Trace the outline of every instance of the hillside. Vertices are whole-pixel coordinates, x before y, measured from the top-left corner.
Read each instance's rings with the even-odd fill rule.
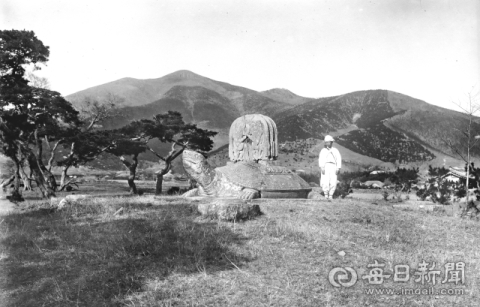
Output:
[[[233,104],[229,100],[215,92],[201,87],[193,87],[175,86],[166,93],[163,98],[141,106],[129,106],[121,108],[118,115],[103,122],[104,128],[109,129],[118,128],[126,124],[131,121],[146,118],[151,118],[157,114],[169,111],[177,111],[181,113],[185,122],[193,122],[205,128],[214,129],[219,130],[229,128],[233,120],[237,118],[240,114]]]
[[[300,96],[295,94],[287,89],[276,88],[261,92],[261,94],[274,100],[284,102],[289,104],[296,105],[302,104],[308,101],[313,100],[313,98],[309,98]]]
[[[125,99],[128,106],[137,106],[147,104],[162,98],[163,94],[176,85],[191,86],[200,86],[217,91],[221,91],[222,87],[218,85],[212,80],[203,77],[188,71],[181,70],[159,78],[153,79],[144,79],[124,78],[111,82],[86,89],[67,96],[65,97],[74,103],[81,100],[83,97],[88,96],[100,99],[104,97],[109,93],[113,93]]]
[[[457,131],[451,127],[458,122],[466,122],[463,114],[428,104],[428,103],[394,92],[383,90],[372,90],[355,92],[339,96],[323,98],[307,102],[290,110],[276,115],[274,119],[277,123],[280,141],[293,141],[299,139],[313,138],[322,139],[324,135],[329,134],[335,135],[339,144],[357,153],[378,159],[386,162],[401,163],[422,162],[429,163],[436,159],[437,155],[446,156],[453,155],[450,149],[444,145],[443,139],[448,139],[460,142]]]
[[[187,122],[193,122],[203,128],[217,131],[214,149],[220,148],[228,142],[228,131],[231,124],[236,118],[244,114],[259,113],[272,117],[277,124],[280,142],[286,144],[292,143],[295,154],[281,148],[279,161],[292,168],[315,169],[317,152],[321,149],[321,141],[326,134],[331,134],[337,139],[336,145],[349,155],[353,155],[351,169],[372,165],[384,165],[388,166],[405,164],[414,165],[429,164],[440,165],[446,162],[457,165],[462,164],[445,144],[444,139],[454,140],[460,146],[460,139],[453,126],[466,120],[463,114],[435,106],[414,98],[387,90],[368,90],[349,93],[343,95],[313,99],[299,96],[286,89],[275,88],[267,91],[259,92],[227,83],[210,79],[185,70],[175,72],[160,78],[144,80],[126,78],[78,92],[66,97],[76,105],[86,95],[100,98],[108,92],[125,98],[125,105],[120,109],[121,115],[104,122],[104,128],[118,128],[133,120],[152,117],[153,115],[171,110],[179,111]],[[211,154],[212,163],[220,165],[226,162],[224,151],[220,150],[217,154]],[[157,150],[164,151],[168,148],[162,144],[153,144]],[[155,161],[153,156],[146,155],[144,158]],[[311,148],[303,144],[312,143],[316,144]],[[480,125],[474,124],[480,130]]]
[[[70,101],[79,109],[83,98],[89,96],[100,100],[109,94],[113,94],[124,99],[123,105],[119,108],[120,114],[103,122],[103,127],[107,129],[118,128],[125,125],[130,121],[145,118],[150,118],[154,115],[171,110],[180,112],[186,122],[196,123],[199,127],[219,132],[214,141],[216,148],[226,143],[228,139],[228,131],[233,120],[242,115],[257,113],[266,114],[272,116],[295,106],[290,103],[279,100],[275,100],[264,94],[256,91],[207,78],[185,70],[181,70],[157,79],[140,80],[131,78],[126,78],[80,91],[66,97]],[[296,99],[305,99],[295,95]]]
[[[214,92],[230,102],[240,114],[246,114],[262,112],[272,114],[291,108],[291,104],[282,101],[278,101],[256,91],[207,78],[186,70],[181,70],[157,79],[147,79],[143,80],[130,78],[125,78],[108,83],[83,90],[66,96],[66,99],[70,101],[75,105],[79,105],[85,96],[101,99],[105,97],[110,93],[114,94],[124,99],[124,105],[127,107],[133,107],[145,105],[171,96],[170,90],[175,87],[177,94],[183,90],[187,90],[191,88],[205,88],[210,94]],[[191,98],[195,98],[195,94],[187,93]]]
[[[405,110],[401,112],[384,122],[385,126],[404,133],[409,136],[434,148],[450,154],[454,154],[449,147],[445,145],[445,140],[452,141],[458,149],[463,147],[462,140],[457,129],[465,131],[468,120],[465,114],[451,110],[435,106],[419,100],[397,93],[388,91],[388,98],[393,108],[399,110]],[[480,119],[476,117],[476,122],[473,123],[473,131],[480,132]],[[480,155],[480,150],[476,149],[476,155]]]
[[[318,139],[309,138],[295,141],[281,143],[279,149],[279,156],[277,162],[280,165],[297,170],[303,170],[310,173],[316,173],[319,171],[318,164],[318,156],[320,151],[323,147],[323,141]],[[374,166],[379,166],[388,169],[393,169],[395,166],[391,163],[384,163],[383,161],[360,154],[343,147],[342,145],[337,144],[334,146],[338,148],[342,155],[343,166],[342,167],[343,171],[356,171]],[[208,160],[210,164],[217,167],[226,165],[228,159],[228,145],[226,145],[209,154]]]

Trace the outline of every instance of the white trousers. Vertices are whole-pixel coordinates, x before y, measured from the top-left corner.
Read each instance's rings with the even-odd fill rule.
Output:
[[[320,181],[320,185],[324,193],[325,197],[330,198],[332,198],[336,188],[337,182],[336,168],[336,164],[330,163],[326,163],[325,166],[325,174],[322,174],[321,177]]]

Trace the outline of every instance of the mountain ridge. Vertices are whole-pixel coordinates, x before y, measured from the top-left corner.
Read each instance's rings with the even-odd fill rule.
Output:
[[[294,93],[287,89],[281,88],[274,88],[272,89],[260,92],[262,94],[272,99],[288,103],[294,105],[298,105],[314,99],[315,98],[309,98],[300,96]]]
[[[449,126],[452,122],[464,120],[465,116],[459,112],[439,107],[409,96],[392,91],[379,89],[358,91],[330,97],[310,98],[299,96],[287,89],[275,88],[261,92],[204,77],[187,70],[181,70],[159,78],[142,80],[127,77],[102,85],[77,92],[66,97],[71,101],[76,101],[90,94],[100,99],[102,95],[113,89],[113,94],[123,97],[127,103],[121,109],[128,115],[121,118],[115,118],[104,124],[106,128],[117,128],[133,120],[148,117],[169,110],[175,110],[181,112],[186,122],[193,122],[204,128],[220,132],[215,140],[215,149],[224,146],[228,141],[228,130],[234,119],[245,114],[259,113],[272,117],[278,128],[280,142],[292,142],[309,139],[321,140],[325,134],[333,134],[341,146],[360,155],[388,163],[400,164],[405,163],[427,163],[440,160],[453,153],[441,143],[441,132],[451,138],[456,138]],[[132,96],[136,97],[134,101],[129,100]]]
[[[124,100],[123,106],[141,106],[165,98],[167,93],[175,86],[183,86],[185,89],[189,87],[202,87],[217,93],[229,100],[234,104],[241,115],[259,112],[275,113],[292,107],[293,106],[282,101],[278,101],[251,89],[207,78],[187,70],[180,70],[156,79],[144,79],[124,78],[90,88],[66,96],[67,100],[71,101],[73,105],[78,107],[85,97],[91,97],[95,99],[101,100],[111,93]]]

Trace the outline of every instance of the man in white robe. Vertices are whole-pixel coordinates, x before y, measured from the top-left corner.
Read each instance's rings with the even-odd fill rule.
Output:
[[[320,151],[319,160],[319,166],[321,170],[321,174],[320,185],[324,193],[325,197],[330,202],[336,189],[337,181],[337,176],[341,168],[341,156],[339,152],[333,145],[334,140],[332,136],[327,135],[324,140],[324,148]]]

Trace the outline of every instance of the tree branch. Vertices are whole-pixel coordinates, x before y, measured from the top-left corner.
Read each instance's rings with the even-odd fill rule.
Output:
[[[123,164],[129,169],[130,169],[132,165],[128,160],[127,161],[123,155],[119,157]]]
[[[169,162],[173,161],[176,158],[181,154],[182,154],[185,148],[182,148],[174,154],[168,158],[166,158],[170,161]]]
[[[57,149],[59,145],[64,139],[59,139],[55,144],[53,148],[50,147],[50,145],[49,146],[50,150],[51,148],[51,154],[47,164],[47,168],[50,172],[52,167],[52,166],[54,158],[55,158],[55,154],[56,150]],[[47,141],[47,144],[49,144],[49,143]]]
[[[87,127],[84,132],[87,132],[88,131],[98,122],[100,114],[99,116],[98,112],[91,121],[89,125]]]
[[[158,154],[157,152],[152,149],[152,148],[147,145],[146,144],[146,148],[154,154],[156,155],[154,156],[156,156],[163,161],[166,162],[166,159]]]

